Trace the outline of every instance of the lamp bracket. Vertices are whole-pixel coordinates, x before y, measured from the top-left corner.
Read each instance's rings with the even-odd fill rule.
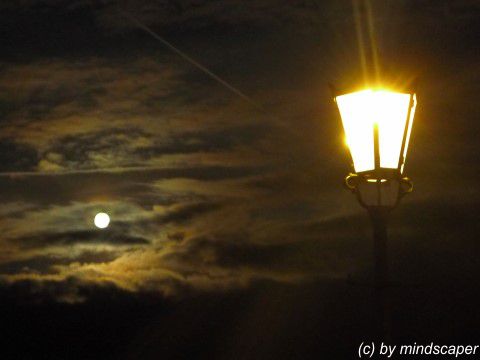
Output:
[[[395,208],[403,197],[407,194],[413,191],[413,182],[407,177],[402,176],[399,174],[387,178],[379,177],[375,177],[370,174],[349,173],[344,180],[344,186],[349,190],[356,195],[361,206],[369,210],[385,210]]]

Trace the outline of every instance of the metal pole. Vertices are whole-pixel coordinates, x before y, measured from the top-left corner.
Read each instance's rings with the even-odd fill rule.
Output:
[[[373,228],[374,252],[374,283],[375,295],[377,303],[377,320],[376,322],[378,335],[385,341],[390,342],[390,318],[388,292],[388,272],[387,249],[387,224],[389,212],[389,209],[381,208],[370,208],[369,212]]]

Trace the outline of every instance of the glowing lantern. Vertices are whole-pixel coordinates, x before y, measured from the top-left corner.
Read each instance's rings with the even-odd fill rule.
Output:
[[[375,179],[390,178],[401,175],[403,171],[416,105],[416,97],[414,93],[403,93],[380,89],[369,89],[335,96],[342,121],[347,143],[353,162],[355,173],[368,175]]]

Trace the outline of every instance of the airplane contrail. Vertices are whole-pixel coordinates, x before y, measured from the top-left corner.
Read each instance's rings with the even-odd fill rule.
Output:
[[[204,66],[176,47],[151,29],[135,17],[128,13],[121,10],[119,11],[122,15],[130,20],[143,30],[159,41],[165,46],[188,62],[196,67],[208,75],[213,79],[218,82],[231,91],[242,98],[249,103],[259,109],[263,108],[255,102],[255,101],[233,86],[224,80]]]

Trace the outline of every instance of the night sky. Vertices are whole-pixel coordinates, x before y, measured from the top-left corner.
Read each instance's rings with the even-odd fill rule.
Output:
[[[117,1],[3,0],[0,5],[0,307],[1,358],[40,359],[262,359],[356,359],[359,344],[374,337],[375,296],[371,287],[372,245],[369,217],[341,183],[350,169],[340,121],[328,84],[348,87],[363,82],[354,5],[365,20],[365,1],[335,0],[201,0]],[[414,343],[480,344],[477,327],[480,322],[480,207],[479,137],[480,133],[480,2],[476,0],[371,0],[372,22],[382,73],[395,83],[418,79],[418,103],[405,171],[416,186],[393,213],[389,226],[392,344]],[[249,98],[239,95],[178,55],[137,25],[135,18]],[[108,229],[96,229],[92,219],[100,210],[111,215]]]

